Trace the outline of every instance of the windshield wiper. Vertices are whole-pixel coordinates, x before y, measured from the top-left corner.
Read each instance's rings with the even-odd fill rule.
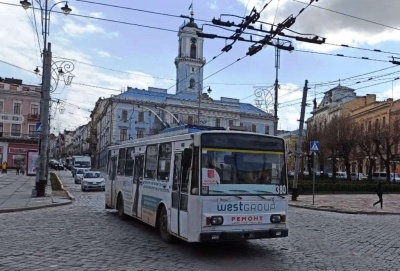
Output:
[[[256,192],[264,193],[272,195],[282,197],[280,198],[285,198],[285,197],[279,194],[275,194],[269,191],[263,190],[253,190]]]
[[[265,200],[268,200],[262,196],[258,194],[254,194],[249,191],[245,190],[228,190],[230,191],[245,192],[251,194],[249,195],[254,195],[259,197]]]
[[[242,199],[242,197],[235,195],[229,194],[223,191],[217,190],[209,190],[209,192],[215,192],[220,193],[231,196],[234,196],[240,199]]]

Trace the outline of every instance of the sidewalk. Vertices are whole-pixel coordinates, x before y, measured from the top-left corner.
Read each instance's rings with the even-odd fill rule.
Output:
[[[372,206],[374,202],[378,201],[378,196],[375,194],[328,194],[324,195],[315,195],[314,200],[314,206],[313,203],[312,195],[300,195],[296,201],[292,201],[290,196],[289,206],[302,208],[313,209],[324,211],[336,212],[354,214],[375,214],[381,215],[386,214],[400,215],[400,194],[383,194],[383,209],[380,208],[380,205]]]
[[[32,197],[32,191],[35,186],[35,176],[17,175],[14,170],[9,170],[7,174],[0,174],[0,213],[30,210],[42,208],[59,206],[69,204],[72,202],[67,196],[59,196],[52,192],[50,181],[46,187],[46,197]]]

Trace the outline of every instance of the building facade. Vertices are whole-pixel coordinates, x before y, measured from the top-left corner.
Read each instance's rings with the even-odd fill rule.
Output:
[[[400,100],[387,99],[386,101],[376,101],[376,94],[368,94],[365,96],[356,96],[353,89],[338,86],[326,92],[321,102],[312,112],[312,116],[307,121],[307,125],[310,127],[314,126],[321,131],[323,126],[330,122],[334,116],[349,116],[355,123],[359,124],[361,129],[367,132],[372,131],[372,127],[381,127],[383,128],[391,123],[392,119],[400,117]],[[351,172],[367,174],[369,167],[373,164],[373,171],[382,172],[387,171],[383,162],[376,154],[371,157],[367,157],[353,158],[351,162]],[[337,157],[337,165],[338,171],[345,171],[345,165],[341,159]],[[324,165],[324,171],[328,172],[332,172],[331,163],[327,161]],[[400,145],[396,145],[393,152],[400,157]],[[398,163],[394,163],[393,171],[398,173],[400,168]]]
[[[36,86],[23,84],[22,80],[10,78],[0,78],[0,162],[6,161],[9,167],[14,167],[17,165],[27,165],[26,156],[28,150],[38,150],[38,143],[39,135],[36,131],[36,125],[40,120],[40,108],[41,90],[40,86]]]

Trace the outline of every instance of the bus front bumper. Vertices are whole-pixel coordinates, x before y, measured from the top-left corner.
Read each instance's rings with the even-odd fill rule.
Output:
[[[275,238],[288,237],[288,229],[270,229],[268,230],[261,230],[239,231],[232,231],[228,232],[224,231],[214,232],[206,232],[200,233],[200,242],[230,241],[234,241],[252,239]]]

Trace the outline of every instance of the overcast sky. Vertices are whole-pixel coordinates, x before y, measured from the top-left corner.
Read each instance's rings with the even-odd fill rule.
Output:
[[[190,0],[158,1],[154,0],[120,1],[93,0],[93,2],[110,4],[132,8],[126,9],[98,5],[81,1],[70,1],[71,15],[52,13],[48,41],[52,43],[53,61],[60,61],[64,58],[72,59],[75,66],[73,84],[65,87],[61,83],[51,97],[66,102],[63,115],[58,111],[52,124],[54,132],[75,128],[88,122],[90,112],[98,98],[118,94],[128,86],[146,89],[150,86],[171,89],[167,92],[173,93],[176,73],[174,60],[178,52],[178,38],[176,33],[183,22],[183,18],[143,12],[149,11],[173,15],[189,15]],[[392,97],[400,99],[400,80],[394,81],[399,76],[400,68],[390,63],[393,57],[400,57],[400,19],[398,15],[400,0],[337,0],[333,1],[321,0],[308,7],[298,16],[300,10],[308,5],[306,0],[272,0],[261,14],[260,22],[280,23],[291,15],[297,18],[290,30],[284,30],[285,34],[297,36],[310,34],[326,38],[326,44],[320,45],[292,41],[294,52],[281,51],[279,78],[280,88],[278,98],[279,129],[297,130],[303,86],[306,79],[311,83],[308,98],[307,119],[314,97],[319,103],[324,92],[340,84],[356,89],[357,95],[376,94],[379,101]],[[32,9],[23,10],[18,0],[3,0],[0,4],[0,76],[18,78],[29,84],[39,84],[42,79],[30,72],[42,64],[40,51],[43,47],[40,17],[40,11],[36,11],[34,19]],[[253,56],[244,58],[231,66],[213,75],[217,71],[245,56],[251,43],[237,42],[229,53],[224,53],[204,67],[204,77],[211,75],[202,85],[212,87],[211,98],[229,97],[237,98],[244,102],[255,104],[254,90],[261,87],[270,90],[275,80],[274,47],[268,46]],[[230,36],[232,32],[211,26],[206,22],[223,14],[242,16],[248,15],[254,6],[259,12],[268,1],[240,0],[199,1],[193,0],[194,17],[205,33],[216,33],[222,36]],[[206,39],[204,45],[204,55],[208,61],[219,54],[226,43],[223,39]],[[224,15],[221,20],[240,22],[238,18]],[[60,11],[62,5],[58,4],[52,11]],[[260,32],[254,32],[253,39],[258,39],[257,34],[266,35]],[[95,18],[119,21],[124,23],[99,20]],[[73,16],[73,14],[93,17],[92,18]],[[334,56],[339,53],[350,58]],[[341,43],[350,46],[341,48]],[[262,29],[270,29],[265,24]],[[373,52],[374,48],[383,52]],[[145,26],[165,29],[152,29]],[[274,109],[272,103],[268,110]],[[259,22],[253,26],[259,28]]]

